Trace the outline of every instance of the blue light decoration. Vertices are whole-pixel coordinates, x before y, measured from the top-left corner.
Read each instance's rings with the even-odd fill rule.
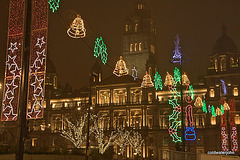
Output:
[[[223,92],[223,96],[226,96],[227,95],[227,91],[225,83],[225,81],[221,79],[220,82],[221,80]]]
[[[180,52],[181,47],[179,47],[179,43],[180,41],[178,33],[176,36],[176,40],[174,41],[175,45],[175,50],[173,51],[174,53],[173,57],[171,61],[173,63],[180,63],[181,66],[181,61],[182,55],[181,50]]]
[[[59,7],[60,0],[49,0],[48,2],[50,6],[50,9],[52,9],[53,14]]]
[[[193,126],[193,108],[191,104],[193,99],[194,99],[193,89],[192,85],[188,85],[186,88],[185,96],[185,100],[187,104],[187,106],[185,108],[185,112],[186,118],[185,116],[186,125],[185,136],[185,140],[190,141],[194,141],[196,138],[196,134],[194,129],[196,129]]]
[[[96,39],[94,49],[94,55],[96,58],[100,56],[101,56],[101,60],[104,65],[106,64],[107,60],[107,56],[108,56],[107,52],[107,48],[104,42],[103,41],[102,37],[100,37]]]
[[[137,72],[138,72],[135,67],[134,65],[134,68],[132,70],[132,76],[135,81],[137,78]]]
[[[196,131],[195,133],[194,127],[186,127],[185,134],[185,139],[189,141],[193,141],[196,140]]]

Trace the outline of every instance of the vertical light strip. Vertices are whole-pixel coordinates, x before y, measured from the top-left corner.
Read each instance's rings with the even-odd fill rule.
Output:
[[[27,117],[28,119],[32,119],[43,118],[43,107],[44,101],[45,81],[46,65],[47,43],[47,35],[48,13],[48,4],[47,0],[33,0],[32,5],[32,20],[31,43],[31,51],[30,55],[29,74],[29,81],[28,96]]]
[[[4,88],[3,95],[2,108],[1,121],[16,121],[17,119],[18,113],[19,97],[21,77],[21,61],[22,57],[21,57],[23,50],[23,41],[24,19],[24,0],[10,0],[9,14],[8,31],[7,51],[6,56],[6,65],[5,69]]]

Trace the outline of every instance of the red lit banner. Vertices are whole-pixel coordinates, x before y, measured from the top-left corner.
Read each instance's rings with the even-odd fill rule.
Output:
[[[9,12],[8,33],[7,51],[6,56],[6,62],[5,73],[4,84],[3,95],[2,108],[1,121],[16,121],[18,116],[19,94],[20,90],[21,74],[21,61],[22,57],[21,57],[23,50],[23,40],[24,18],[24,0],[10,0]]]
[[[47,35],[48,13],[48,4],[47,0],[33,0],[32,3],[32,20],[31,43],[30,61],[29,68],[29,83],[28,96],[27,117],[28,119],[32,119],[43,118],[43,112],[45,81],[46,65],[47,43]]]

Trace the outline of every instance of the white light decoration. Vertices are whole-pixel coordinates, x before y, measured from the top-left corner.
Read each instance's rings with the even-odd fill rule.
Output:
[[[186,73],[185,73],[182,75],[182,79],[183,85],[189,85],[190,83],[190,81]],[[180,82],[181,84],[181,81]]]
[[[10,42],[10,48],[7,49],[10,50],[13,54],[14,51],[18,49],[17,46],[17,42],[14,43]]]
[[[138,72],[135,67],[134,65],[134,68],[132,70],[132,76],[134,79],[135,81],[137,78],[137,72]]]
[[[109,146],[113,145],[114,139],[116,138],[117,134],[113,131],[108,138],[108,140],[106,140],[107,136],[104,133],[104,119],[103,117],[99,117],[95,115],[91,115],[91,120],[93,120],[93,125],[90,131],[94,134],[96,139],[97,139],[99,149],[99,153],[102,154],[109,148]]]
[[[146,73],[143,78],[143,80],[141,84],[141,87],[145,88],[150,87],[154,87],[154,85],[152,81],[151,77],[147,72],[146,70]]]
[[[72,38],[84,38],[86,35],[86,30],[84,26],[84,22],[80,15],[78,14],[77,16],[72,23],[70,27],[67,31],[67,34]]]
[[[86,138],[86,136],[87,135],[83,134],[83,130],[87,116],[87,114],[86,114],[79,119],[81,120],[76,122],[78,123],[75,125],[66,118],[65,121],[63,121],[65,125],[65,130],[64,128],[61,132],[61,136],[65,138],[71,142],[73,143],[76,148],[80,148]]]
[[[203,102],[201,97],[198,96],[195,101],[194,105],[197,107],[202,107],[203,106]]]
[[[129,145],[129,139],[128,141],[130,134],[130,132],[126,130],[123,130],[122,126],[121,128],[119,128],[117,132],[117,136],[114,142],[114,143],[118,145],[120,149],[120,153],[122,156],[124,152],[127,145]]]
[[[7,67],[8,65],[8,70],[12,70],[11,69],[12,66],[16,66],[16,62],[15,61],[16,55],[12,57],[8,55],[8,59],[6,63]]]
[[[118,61],[117,62],[114,70],[113,73],[114,74],[119,77],[122,76],[129,74],[128,73],[128,71],[125,61],[124,61],[122,56],[120,56],[120,60]]]
[[[221,116],[222,114],[221,109],[218,107],[217,106],[216,112],[216,116]]]
[[[141,152],[142,145],[144,141],[140,133],[133,131],[130,133],[129,139],[128,137],[129,141],[129,143],[131,147],[132,147],[136,154],[140,154]]]
[[[36,61],[39,61],[41,64],[42,66],[45,58],[45,49],[44,49],[40,52],[36,51],[37,57]]]
[[[35,46],[39,46],[41,48],[44,43],[45,45],[44,37],[40,38],[37,38],[37,42]]]
[[[230,110],[230,108],[227,102],[225,101],[224,100],[223,109],[224,110]]]
[[[167,76],[166,74],[164,85],[167,86],[175,85],[175,82],[173,76],[168,73],[170,72],[167,72]]]

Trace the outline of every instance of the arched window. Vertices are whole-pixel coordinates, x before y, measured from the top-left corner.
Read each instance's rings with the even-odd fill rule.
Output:
[[[210,89],[209,96],[211,97],[215,97],[215,93],[214,89]]]
[[[134,51],[133,50],[133,44],[130,44],[130,52]]]
[[[233,96],[238,96],[238,88],[236,87],[234,87],[233,92]]]
[[[215,65],[215,69],[217,73],[218,71],[218,66],[217,62],[218,64],[217,59],[215,59],[215,64],[214,62]]]
[[[137,51],[137,43],[135,43],[135,51]]]
[[[140,41],[139,46],[139,51],[143,50],[142,49],[142,43]]]
[[[220,70],[222,71],[226,71],[226,58],[221,58],[220,63]]]

